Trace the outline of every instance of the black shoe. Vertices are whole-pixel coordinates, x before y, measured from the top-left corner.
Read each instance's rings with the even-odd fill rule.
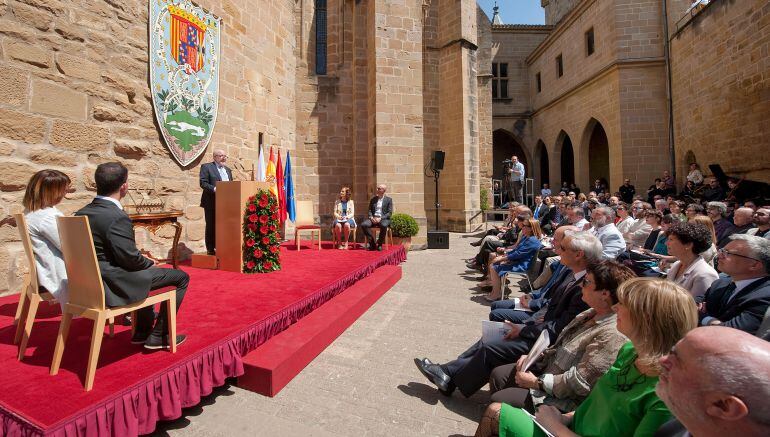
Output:
[[[477,241],[475,242],[471,242],[470,245],[474,247],[479,247],[482,243],[481,241]]]
[[[120,323],[121,325],[126,326],[130,326],[132,325],[131,316],[127,314],[125,315],[124,315],[122,320]]]
[[[466,267],[473,270],[476,270],[480,268],[480,265],[474,261],[475,262],[470,262],[466,264]]]
[[[147,341],[150,336],[150,333],[143,333],[135,332],[131,339],[131,344],[137,345],[142,344],[143,344]]]
[[[423,375],[435,385],[444,394],[451,394],[454,389],[454,384],[451,382],[451,378],[447,375],[439,365],[430,363],[430,361],[426,359],[422,360],[415,358],[414,363]]]
[[[147,339],[144,344],[144,348],[149,350],[166,349],[170,349],[170,345],[168,341],[168,335],[161,336],[150,335]],[[183,343],[186,339],[186,335],[176,335],[176,345],[178,346]]]

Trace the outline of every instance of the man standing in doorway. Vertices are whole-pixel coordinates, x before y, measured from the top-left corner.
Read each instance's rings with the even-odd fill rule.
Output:
[[[213,152],[213,162],[202,165],[199,174],[200,186],[203,190],[200,205],[204,209],[205,223],[205,243],[207,252],[210,256],[215,254],[215,204],[216,182],[221,181],[233,181],[231,169],[225,166],[227,156],[223,150],[218,149]]]
[[[512,192],[509,197],[511,201],[515,201],[523,204],[523,197],[522,190],[525,178],[525,167],[518,159],[516,155],[513,155],[511,159],[512,165],[509,170],[511,183],[511,188]]]

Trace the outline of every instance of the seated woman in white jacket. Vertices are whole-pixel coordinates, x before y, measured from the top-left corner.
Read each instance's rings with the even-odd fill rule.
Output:
[[[348,240],[351,229],[356,227],[356,223],[354,217],[355,214],[354,203],[351,197],[351,192],[349,187],[346,186],[341,189],[339,197],[335,202],[334,209],[334,220],[333,231],[335,247],[339,249],[348,249]]]
[[[67,278],[65,266],[62,254],[56,218],[64,214],[55,207],[60,203],[70,186],[70,178],[62,172],[55,170],[41,170],[33,175],[28,183],[23,201],[24,211],[35,260],[39,285],[56,298],[62,308],[67,301]]]
[[[712,237],[709,230],[703,225],[698,223],[689,222],[687,223],[676,223],[669,228],[667,244],[669,254],[674,256],[677,260],[671,267],[667,274],[667,278],[689,291],[693,297],[701,296],[706,292],[714,281],[718,279],[718,274],[715,269],[706,262],[700,255],[712,245]]]

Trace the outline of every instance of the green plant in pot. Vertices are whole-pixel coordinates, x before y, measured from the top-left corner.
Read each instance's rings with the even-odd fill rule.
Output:
[[[407,251],[411,248],[411,237],[416,236],[419,230],[419,225],[413,217],[407,214],[401,213],[396,213],[391,216],[390,227],[393,234],[394,244],[400,244],[404,246]]]

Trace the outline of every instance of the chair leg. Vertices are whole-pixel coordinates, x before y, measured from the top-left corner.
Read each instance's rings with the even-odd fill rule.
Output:
[[[63,354],[70,326],[73,316],[70,312],[65,312],[62,317],[56,341],[54,352],[50,369],[50,375],[56,375],[58,372]]]
[[[114,317],[110,317],[108,320],[109,333],[109,337],[112,338],[114,337],[114,323],[115,319]]]
[[[321,231],[319,228],[318,233],[318,249],[320,252],[321,248],[321,243],[322,245],[321,236]]]
[[[25,315],[24,327],[19,344],[18,357],[19,362],[23,359],[28,341],[31,334],[31,331],[39,304],[42,300],[38,294],[34,294],[29,297],[28,308]]]
[[[14,337],[14,344],[18,344],[21,339],[24,328],[25,321],[27,318],[27,314],[29,310],[29,297],[25,291],[20,298],[19,304],[17,308],[18,320],[14,323],[16,323],[16,329]]]
[[[176,295],[172,294],[167,302],[167,312],[168,337],[170,348],[171,353],[176,353],[177,348],[176,341],[177,334],[176,333]]]
[[[300,250],[299,233],[299,231],[297,230],[295,230],[295,244],[296,246],[298,251]]]
[[[136,331],[136,311],[133,311],[129,314],[131,314],[131,332],[132,338]]]
[[[23,310],[25,305],[27,301],[27,297],[26,288],[23,288],[20,294],[19,300],[14,318],[14,325],[18,325],[21,319]],[[19,342],[15,339],[15,343]]]
[[[105,322],[106,322],[105,318],[103,314],[100,314],[94,322],[88,360],[85,383],[85,391],[89,391],[92,389],[99,357]]]

